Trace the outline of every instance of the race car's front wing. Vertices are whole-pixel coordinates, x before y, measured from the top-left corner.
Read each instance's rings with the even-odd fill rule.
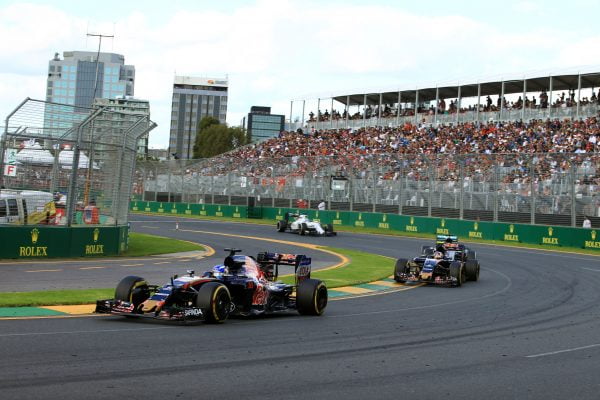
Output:
[[[422,274],[416,275],[403,273],[399,275],[400,279],[401,279],[407,282],[424,283],[438,285],[453,286],[457,286],[457,280],[455,277],[447,276],[442,276],[438,275],[434,277],[430,274]]]
[[[204,321],[205,317],[202,309],[193,307],[179,307],[173,306],[154,312],[143,313],[136,310],[133,303],[112,299],[105,300],[97,300],[95,313],[115,315],[143,318],[147,318],[174,321]]]

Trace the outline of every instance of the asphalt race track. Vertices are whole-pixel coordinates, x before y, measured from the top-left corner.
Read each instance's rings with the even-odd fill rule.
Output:
[[[480,281],[457,288],[419,287],[406,291],[330,302],[323,317],[303,317],[293,314],[266,318],[229,320],[223,325],[182,325],[101,316],[0,321],[0,394],[2,399],[65,398],[272,399],[443,399],[599,399],[600,389],[600,257],[479,245],[472,245],[482,265]],[[425,240],[343,233],[333,238],[312,238],[276,233],[274,227],[179,219],[180,231],[172,231],[175,219],[132,215],[132,230],[202,242],[210,238],[208,232],[253,236],[358,249],[390,256],[414,256]],[[259,249],[276,250],[285,245],[214,235],[212,245],[217,251],[220,244],[239,246],[251,254]]]

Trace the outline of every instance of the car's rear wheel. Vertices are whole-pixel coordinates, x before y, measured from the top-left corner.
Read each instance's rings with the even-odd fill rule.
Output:
[[[277,231],[280,232],[284,232],[286,230],[287,226],[287,222],[285,220],[281,220],[277,222]]]
[[[338,234],[334,231],[334,227],[333,224],[327,224],[326,226],[326,230],[330,235],[334,235]]]
[[[450,276],[456,278],[456,286],[461,286],[465,281],[465,270],[461,262],[452,262],[450,265]]]
[[[480,267],[479,262],[476,260],[467,260],[465,264],[465,267],[466,279],[470,281],[477,281],[479,277]]]
[[[231,296],[227,287],[221,283],[215,282],[208,282],[201,286],[196,297],[195,306],[201,308],[206,322],[213,323],[223,323],[228,318],[231,308]]]
[[[138,276],[127,276],[120,281],[115,290],[115,299],[128,302],[133,303],[136,307],[148,298],[150,294],[149,288],[147,282],[142,278]]]
[[[296,296],[297,310],[302,315],[322,315],[327,305],[328,299],[328,294],[326,286],[322,281],[315,279],[304,279],[298,286]]]
[[[464,249],[466,250],[467,255],[468,259],[475,260],[477,255],[475,251],[469,248]]]
[[[407,271],[407,266],[408,260],[406,259],[398,259],[396,262],[394,272],[394,280],[397,282],[401,283],[405,283],[407,279],[403,279],[400,274],[405,274]]]

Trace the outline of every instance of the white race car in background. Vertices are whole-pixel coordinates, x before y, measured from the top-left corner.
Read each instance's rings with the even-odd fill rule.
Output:
[[[318,222],[312,221],[305,214],[298,214],[286,213],[284,219],[277,222],[277,231],[282,232],[289,231],[293,233],[297,233],[301,235],[305,235],[309,234],[325,236],[332,236],[336,235],[332,224],[322,225]]]

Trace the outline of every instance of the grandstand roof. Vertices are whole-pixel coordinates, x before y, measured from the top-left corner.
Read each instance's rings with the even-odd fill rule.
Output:
[[[504,94],[523,93],[523,81],[526,80],[527,92],[540,92],[544,90],[549,90],[550,82],[550,76],[505,80]],[[458,89],[460,85],[461,98],[477,96],[478,82],[469,84],[439,87],[439,98],[458,98]],[[578,88],[578,74],[569,74],[552,76],[553,82],[553,91],[565,91]],[[349,96],[349,105],[364,105],[364,96],[367,95],[367,105],[379,105],[380,92],[375,93],[356,93]],[[496,81],[480,83],[480,93],[482,97],[489,95],[500,95],[503,81]],[[581,88],[593,88],[600,87],[600,72],[581,74]],[[436,87],[418,88],[420,102],[432,101],[436,99]],[[393,104],[398,102],[398,90],[382,92],[382,104]],[[401,102],[406,103],[414,103],[417,89],[401,89]],[[339,102],[345,105],[349,95],[343,95],[332,97]]]

